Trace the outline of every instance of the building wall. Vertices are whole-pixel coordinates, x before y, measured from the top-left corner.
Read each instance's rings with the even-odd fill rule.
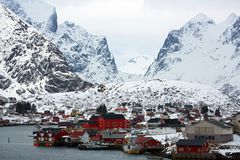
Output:
[[[130,125],[129,121],[124,119],[104,119],[100,118],[96,121],[98,121],[100,131],[101,130],[109,129],[120,128],[128,128]]]
[[[212,124],[206,121],[202,121],[198,123],[187,127],[186,130],[187,133],[190,134],[220,134],[224,135],[228,134],[232,134],[233,132],[232,128],[228,128],[224,129],[215,125]]]
[[[157,127],[159,128],[149,129],[148,130],[148,134],[154,135],[155,134],[165,134],[176,133],[176,128],[167,127],[161,128]]]
[[[208,142],[215,143],[222,143],[227,142],[233,140],[233,132],[232,128],[228,128],[224,129],[215,125],[212,124],[206,121],[203,121],[199,123],[191,126],[188,126],[186,129],[186,134],[189,139],[204,139],[208,141]]]
[[[0,105],[0,115],[4,114],[3,113],[3,109]]]
[[[145,142],[143,146],[145,147],[143,148],[157,148],[161,147],[161,143],[153,139],[151,140],[150,140],[146,142]]]
[[[200,153],[198,154],[204,153],[208,153],[209,149],[208,150],[208,145],[204,145],[206,146],[177,146],[177,153]]]
[[[234,140],[233,139],[233,135],[231,134],[224,135],[212,134],[187,134],[187,137],[190,139],[202,139],[206,140],[211,143],[224,143],[230,141]]]
[[[232,125],[233,123],[234,127],[233,129],[235,133],[240,133],[240,114],[235,116],[234,116],[231,123]]]

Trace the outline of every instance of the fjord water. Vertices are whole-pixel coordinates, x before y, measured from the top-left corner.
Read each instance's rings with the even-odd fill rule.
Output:
[[[59,147],[52,147],[48,148],[44,147],[33,147],[33,140],[31,136],[35,126],[15,126],[13,127],[0,127],[0,160],[147,160],[149,157],[149,155],[130,155],[126,154],[121,151],[81,151],[75,148]],[[9,141],[8,139],[9,136]]]

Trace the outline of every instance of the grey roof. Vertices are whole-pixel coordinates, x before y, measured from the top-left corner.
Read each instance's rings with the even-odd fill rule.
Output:
[[[207,120],[208,122],[212,124],[225,129],[230,128],[232,128],[232,126],[228,125],[228,124],[221,121],[217,121],[212,119],[211,120]]]
[[[160,120],[162,119],[158,118],[151,118],[151,119],[146,122],[149,123],[160,123]]]
[[[61,130],[61,128],[42,128],[42,131],[47,132],[53,132],[51,133],[55,134]]]
[[[108,113],[101,116],[105,119],[125,119],[125,118],[122,114]]]
[[[206,141],[202,139],[181,139],[175,144],[178,146],[202,146]]]

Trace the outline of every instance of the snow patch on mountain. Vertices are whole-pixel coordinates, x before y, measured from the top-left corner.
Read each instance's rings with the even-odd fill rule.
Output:
[[[131,58],[126,65],[119,68],[119,70],[125,73],[133,74],[138,75],[144,75],[146,72],[149,66],[154,60],[154,58],[149,56],[138,56],[140,57]]]
[[[33,26],[42,32],[55,32],[57,29],[57,14],[55,9],[56,8],[48,4],[41,0],[0,0],[0,4],[1,3],[12,11],[16,14],[23,20],[29,24]]]

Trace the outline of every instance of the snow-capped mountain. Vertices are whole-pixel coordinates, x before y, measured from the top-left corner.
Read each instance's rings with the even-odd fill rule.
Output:
[[[177,103],[182,105],[187,104],[191,104],[199,108],[199,104],[205,104],[210,105],[209,109],[214,110],[221,107],[221,112],[226,116],[232,113],[238,109],[232,106],[229,98],[221,93],[222,92],[214,88],[203,85],[186,82],[163,80],[157,79],[155,80],[144,80],[132,82],[112,83],[106,84],[100,92],[99,85],[84,92],[74,93],[76,92],[60,93],[43,95],[29,99],[28,100],[33,103],[37,105],[39,111],[50,110],[69,110],[68,106],[72,107],[71,109],[77,108],[79,109],[83,109],[90,106],[94,108],[98,107],[101,104],[105,104],[109,108],[115,106],[119,103],[127,102],[131,103],[132,102],[139,103],[145,108],[150,107],[154,107],[168,103]]]
[[[21,19],[12,12],[4,7],[0,3],[0,56],[0,94],[8,95],[20,95],[24,96],[26,95],[38,93],[52,92],[60,92],[82,90],[92,85],[89,83],[84,81],[72,72],[61,52],[54,44],[50,42],[34,28],[21,20]]]
[[[210,18],[203,14],[199,14],[178,30],[174,30],[169,33],[156,59],[151,65],[145,75],[145,77],[151,78],[152,77],[159,77],[163,78],[197,82],[214,86],[215,87],[220,88],[225,92],[234,92],[234,95],[239,96],[239,92],[236,91],[240,89],[240,72],[239,68],[240,64],[240,18],[234,14],[230,15],[224,23],[217,24]]]
[[[131,58],[126,65],[119,68],[119,70],[125,73],[140,75],[144,75],[146,72],[149,66],[154,60],[154,58],[149,56],[139,56],[137,57]]]
[[[74,72],[84,79],[94,83],[105,83],[110,81],[114,79],[118,72],[113,55],[109,50],[106,38],[104,36],[100,36],[92,35],[85,30],[85,29],[78,25],[76,25],[72,22],[67,21],[58,26],[57,32],[52,34],[50,38],[59,48],[64,54],[66,58],[68,63],[71,67]]]
[[[0,4],[1,3],[12,11],[16,14],[23,20],[29,24],[33,26],[42,32],[55,32],[57,29],[57,14],[55,9],[56,8],[48,4],[41,0],[0,0]]]
[[[25,21],[36,28],[44,34],[59,47],[71,68],[71,70],[77,74],[82,78],[88,81],[95,83],[105,83],[113,80],[116,76],[118,72],[113,55],[109,50],[106,38],[103,36],[99,36],[93,35],[89,33],[83,28],[71,22],[66,21],[66,22],[58,26],[57,19],[57,14],[54,7],[46,3],[41,0],[0,0],[0,2],[6,6]]]

